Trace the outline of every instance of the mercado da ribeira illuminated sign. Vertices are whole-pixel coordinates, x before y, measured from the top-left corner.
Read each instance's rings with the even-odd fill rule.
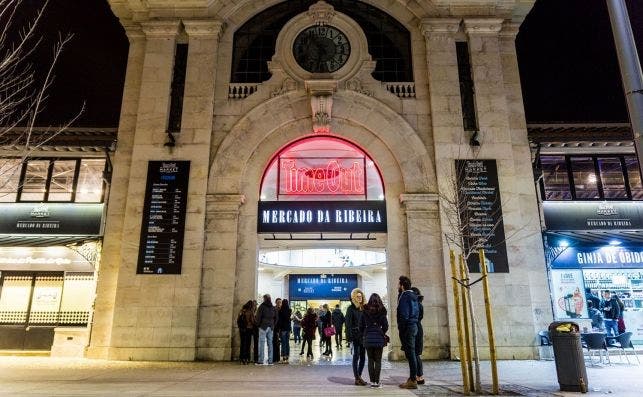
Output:
[[[359,232],[386,232],[386,206],[384,201],[260,201],[258,211],[258,233],[269,233],[326,232],[354,233]]]

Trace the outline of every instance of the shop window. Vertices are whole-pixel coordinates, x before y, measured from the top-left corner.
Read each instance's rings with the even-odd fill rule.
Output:
[[[545,200],[571,200],[572,198],[567,169],[566,161],[564,156],[541,156],[540,160],[543,174],[543,180]]]
[[[76,160],[55,160],[53,163],[48,192],[47,201],[72,201],[73,185],[76,168]]]
[[[624,159],[625,162],[631,195],[633,200],[643,200],[643,185],[641,179],[640,169],[636,156],[625,156]]]
[[[620,158],[616,157],[612,157],[610,158],[598,158],[598,163],[603,191],[603,198],[608,199],[627,199],[627,191],[625,187],[625,180]]]
[[[596,199],[600,198],[598,187],[598,180],[595,167],[594,160],[592,157],[571,157],[570,159],[573,182],[574,183],[575,197],[577,200],[592,199]]]
[[[5,159],[0,161],[0,202],[14,202],[16,201],[19,182],[22,165],[21,159]]]
[[[101,202],[103,193],[103,174],[105,166],[105,159],[81,159],[80,169],[78,175],[78,179],[76,197],[75,202]]]
[[[26,164],[20,197],[20,201],[44,201],[46,192],[46,186],[49,167],[49,160],[31,160]]]

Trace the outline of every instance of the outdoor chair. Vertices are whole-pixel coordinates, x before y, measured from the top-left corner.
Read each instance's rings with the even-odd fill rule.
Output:
[[[549,332],[548,330],[542,330],[544,331],[540,331],[538,334],[540,341],[540,346],[550,346],[552,345]]]
[[[607,338],[608,343],[608,352],[611,350],[618,350],[619,354],[619,359],[620,357],[622,362],[622,357],[624,354],[629,365],[630,363],[629,358],[627,352],[624,348],[631,348],[638,362],[640,365],[640,361],[637,354],[635,349],[631,341],[632,332],[625,332],[615,337],[611,337]]]
[[[552,343],[550,337],[549,330],[543,330],[538,332],[539,344],[540,342],[539,350],[540,358],[544,360],[553,360],[554,356]]]
[[[589,333],[585,334],[582,334],[582,339],[585,343],[585,348],[587,348],[589,355],[591,364],[594,365],[593,358],[593,351],[599,351],[599,362],[601,365],[603,361],[602,356],[603,351],[605,352],[607,363],[611,363],[609,358],[609,354],[607,348],[606,335],[602,333]]]

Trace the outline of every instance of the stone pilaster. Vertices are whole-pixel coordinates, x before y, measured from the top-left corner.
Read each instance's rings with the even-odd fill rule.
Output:
[[[409,261],[409,275],[415,287],[419,288],[424,296],[424,318],[422,322],[424,333],[424,359],[438,359],[447,358],[449,354],[449,337],[447,307],[447,301],[445,293],[445,275],[441,260],[442,254],[442,241],[439,214],[438,194],[403,194],[399,196],[406,215]]]
[[[112,158],[113,170],[108,197],[109,203],[106,218],[106,224],[101,258],[92,326],[91,344],[87,351],[87,356],[94,358],[106,358],[111,337],[116,289],[120,265],[123,225],[132,154],[134,133],[136,124],[144,54],[145,54],[145,36],[139,25],[125,24],[124,26],[129,42],[129,49],[128,58],[118,132],[118,144],[117,149]]]
[[[207,360],[230,360],[232,353],[232,343],[234,320],[235,277],[237,264],[237,249],[239,209],[245,200],[244,196],[231,194],[211,194],[207,196],[205,233],[206,237],[203,259],[201,293],[197,342],[197,358]]]

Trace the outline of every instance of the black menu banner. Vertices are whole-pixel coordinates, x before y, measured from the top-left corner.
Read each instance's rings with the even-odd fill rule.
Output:
[[[496,160],[456,160],[456,170],[458,177],[458,190],[461,206],[459,210],[463,229],[464,242],[466,252],[473,246],[476,250],[480,247],[484,248],[487,266],[490,272],[509,272],[502,212],[501,199],[499,189]],[[468,257],[467,261],[470,272],[480,272],[480,265],[477,251]]]
[[[180,274],[182,257],[190,162],[186,161],[149,161],[148,168],[138,259],[137,274]]]

